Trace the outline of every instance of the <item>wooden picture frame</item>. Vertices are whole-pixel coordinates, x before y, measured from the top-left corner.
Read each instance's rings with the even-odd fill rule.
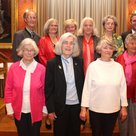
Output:
[[[6,20],[7,23],[10,22],[7,26],[10,28],[9,31],[8,33],[7,31],[7,36],[5,33],[4,35],[4,31],[2,34],[3,27],[1,27],[0,37],[1,37],[0,40],[0,49],[11,49],[12,47],[13,36],[16,30],[17,30],[18,22],[18,0],[3,0],[5,2],[7,2],[5,3],[9,5],[7,7],[11,10],[10,12],[11,16]],[[6,9],[3,10],[2,7],[2,5],[0,5],[0,17],[3,17],[2,14],[3,16],[2,12],[3,14],[4,10],[6,10]],[[1,3],[2,1],[2,0],[1,0],[0,0],[0,4],[3,4]],[[7,20],[10,19],[10,21]],[[6,27],[5,31],[7,29]],[[4,23],[3,24],[6,26]],[[4,36],[1,35],[3,34]],[[8,39],[3,39],[6,38]],[[1,18],[0,20],[2,20]],[[1,26],[1,22],[0,25]],[[8,36],[9,34],[9,38]],[[5,20],[4,21],[5,23]]]

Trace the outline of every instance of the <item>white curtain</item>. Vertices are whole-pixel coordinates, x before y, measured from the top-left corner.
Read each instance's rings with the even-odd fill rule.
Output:
[[[58,20],[59,24],[59,34],[61,35],[63,32],[63,24],[65,19],[73,18],[74,19],[77,21],[78,25],[79,26],[82,19],[87,16],[93,18],[96,24],[96,26],[99,32],[99,35],[102,35],[103,31],[102,22],[102,20],[105,16],[110,14],[116,16],[118,21],[118,24],[117,33],[120,33],[119,34],[124,31],[127,30],[127,14],[128,0],[34,0],[34,5],[36,5],[35,8],[38,13],[38,24],[41,26],[38,26],[38,31],[40,34],[43,29],[43,25],[48,18],[54,18]]]
[[[33,0],[33,10],[36,11],[38,20],[37,26],[37,30],[35,30],[39,33],[38,34],[42,36],[43,34],[43,28],[45,23],[47,19],[48,13],[48,0]]]

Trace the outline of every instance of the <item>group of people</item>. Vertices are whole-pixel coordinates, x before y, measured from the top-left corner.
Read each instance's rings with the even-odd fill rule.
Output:
[[[85,17],[81,22],[79,30],[78,29],[77,22],[73,19],[64,20],[64,33],[60,37],[58,34],[58,23],[56,19],[52,18],[47,20],[44,26],[44,36],[41,37],[34,31],[37,23],[37,14],[31,10],[24,13],[24,19],[26,26],[24,30],[17,31],[14,35],[13,46],[13,61],[16,62],[12,64],[8,72],[5,88],[5,99],[7,114],[11,119],[14,119],[19,136],[40,136],[40,129],[43,116],[45,119],[46,128],[51,129],[53,124],[53,131],[55,136],[80,136],[80,132],[85,126],[88,114],[89,114],[90,124],[93,136],[112,136],[113,131],[117,118],[119,122],[120,132],[120,136],[132,136],[136,135],[136,118],[135,114],[136,106],[136,74],[136,33],[136,14],[132,14],[130,20],[132,27],[132,31],[118,35],[116,34],[117,20],[115,16],[111,15],[106,16],[103,20],[102,23],[104,29],[104,33],[100,38],[98,35],[94,20],[89,17]]]

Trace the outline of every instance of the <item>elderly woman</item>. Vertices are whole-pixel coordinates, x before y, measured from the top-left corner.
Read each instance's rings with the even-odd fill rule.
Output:
[[[44,65],[45,67],[48,60],[53,58],[55,57],[54,48],[56,44],[59,39],[58,34],[58,21],[56,19],[52,18],[48,19],[44,26],[44,36],[42,37],[41,38],[38,45],[39,47],[39,59],[40,63]]]
[[[64,21],[64,30],[65,34],[67,32],[69,32],[75,35],[77,34],[77,22],[73,19],[68,19]]]
[[[127,84],[127,90],[128,108],[128,118],[123,122],[120,121],[120,119],[119,118],[120,125],[120,136],[136,136],[136,34],[130,34],[126,37],[125,42],[126,51],[123,54],[117,57],[117,62],[118,62],[123,66],[126,78]]]
[[[45,84],[45,91],[47,102],[47,107],[49,118],[53,120],[54,122],[54,136],[80,136],[80,120],[79,116],[80,110],[80,104],[81,98],[84,79],[83,69],[82,65],[83,63],[82,58],[78,57],[79,53],[79,46],[78,46],[76,37],[72,34],[70,33],[66,33],[61,36],[59,41],[57,45],[55,47],[55,53],[58,55],[53,59],[48,61],[47,64],[47,70]]]
[[[98,53],[102,56],[95,61],[90,64],[87,70],[83,91],[82,98],[81,107],[82,105],[80,116],[82,120],[86,120],[87,108],[89,108],[91,127],[92,125],[92,132],[93,136],[112,136],[113,131],[116,120],[118,116],[119,110],[120,112],[120,116],[122,120],[122,121],[126,119],[127,113],[126,108],[127,104],[126,93],[126,83],[124,73],[122,66],[118,63],[111,59],[112,56],[114,51],[116,50],[116,46],[110,41],[104,39],[102,40],[101,40],[96,49],[97,49]],[[121,105],[121,110],[120,108]]]
[[[96,46],[99,40],[99,38],[97,36],[97,31],[95,27],[95,24],[93,19],[89,17],[85,17],[81,22],[81,23],[77,36],[78,34],[78,43],[80,47],[81,53],[82,58],[83,56],[84,63],[83,68],[84,66],[84,73],[86,73],[87,68],[89,64],[97,58],[96,50]]]
[[[103,37],[102,35],[102,38],[110,40],[113,40],[114,44],[118,45],[117,46],[117,50],[116,54],[113,55],[113,58],[117,58],[116,57],[124,52],[124,46],[123,41],[121,36],[116,33],[116,28],[118,24],[117,25],[117,20],[115,16],[111,15],[109,15],[105,17],[104,18],[102,22],[104,31]]]
[[[15,120],[16,128],[17,126],[18,136],[40,136],[40,131],[42,116],[45,116],[46,111],[45,102],[44,87],[45,67],[37,62],[36,62],[34,58],[38,53],[38,48],[36,44],[32,39],[28,38],[27,38],[22,41],[17,49],[17,54],[23,59],[12,64],[9,70],[6,81],[5,90],[5,101],[6,105],[7,113],[9,117]]]

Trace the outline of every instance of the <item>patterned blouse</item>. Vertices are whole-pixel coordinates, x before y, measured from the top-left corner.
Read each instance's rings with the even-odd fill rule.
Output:
[[[121,36],[115,33],[114,33],[112,37],[112,39],[114,43],[117,47],[117,51],[113,56],[114,59],[121,54],[124,53],[124,46],[123,41]],[[104,36],[106,35],[102,36],[101,40],[102,39],[107,38]]]
[[[114,54],[114,58],[115,58],[124,52],[124,46],[123,41],[121,36],[116,34],[115,32],[113,35],[113,40],[115,44],[116,44],[118,48],[116,54]]]

